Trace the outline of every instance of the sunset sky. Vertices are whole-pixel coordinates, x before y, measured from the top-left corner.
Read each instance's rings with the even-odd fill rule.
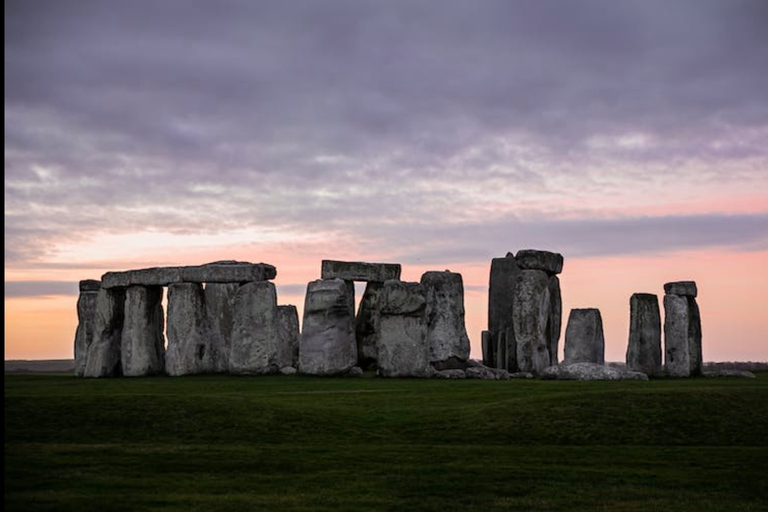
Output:
[[[572,307],[599,307],[605,323],[606,360],[623,361],[628,337],[629,298],[635,291],[662,294],[665,281],[695,280],[699,287],[705,361],[768,360],[768,2],[762,0],[444,1],[49,1],[5,0],[5,359],[72,358],[78,281],[114,270],[226,260],[264,262],[276,265],[279,303],[302,305],[307,282],[319,278],[321,259],[402,263],[404,280],[418,280],[425,270],[462,272],[472,357],[480,358],[480,331],[486,327],[489,260],[527,247],[557,251],[566,257],[561,277],[565,319]]]

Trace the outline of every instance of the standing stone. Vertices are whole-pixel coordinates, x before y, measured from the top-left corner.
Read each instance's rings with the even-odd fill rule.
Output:
[[[75,370],[75,375],[80,377],[84,376],[87,360],[88,350],[93,341],[96,310],[96,304],[98,292],[100,288],[100,281],[96,280],[84,280],[79,282],[79,288],[80,292],[77,304],[78,325],[76,330],[74,346]]]
[[[315,375],[333,375],[348,372],[357,362],[357,348],[354,329],[354,316],[350,314],[349,303],[349,289],[342,279],[328,279],[309,282],[306,294],[302,332],[300,338],[299,362],[300,372]]]
[[[203,285],[199,283],[176,283],[168,286],[167,345],[165,365],[167,374],[173,376],[211,372],[215,370],[211,357],[211,344],[206,312]]]
[[[461,274],[448,271],[442,272],[431,271],[423,274],[421,281],[426,298],[427,341],[430,353],[430,362],[438,371],[448,369],[463,368],[469,356],[470,346],[465,325],[464,292]]]
[[[233,313],[235,296],[240,287],[240,283],[206,283],[204,289],[206,313],[210,336],[210,348],[213,371],[224,373],[229,371],[229,360],[231,348],[232,333],[234,324]]]
[[[554,365],[558,364],[559,339],[560,338],[562,318],[562,304],[560,284],[559,279],[556,275],[551,275],[549,279],[550,311],[547,327],[548,346],[550,359],[550,365]]]
[[[390,280],[385,282],[379,295],[380,307],[380,331],[378,343],[378,374],[384,377],[427,377],[429,373],[429,345],[427,341],[427,325],[425,315],[428,305],[424,288],[421,284]]]
[[[125,288],[102,289],[97,293],[96,304],[96,310],[92,344],[89,346],[84,377],[117,377],[121,375],[121,340],[124,316]]]
[[[661,345],[661,322],[658,298],[655,294],[635,293],[630,297],[630,315],[629,338],[626,356],[626,364],[630,370],[642,372],[649,376],[661,374],[662,368]]]
[[[356,335],[358,355],[358,366],[364,369],[375,369],[377,364],[377,348],[380,329],[379,325],[380,315],[378,303],[378,297],[382,288],[383,284],[378,282],[368,282],[365,289],[359,308],[356,320]]]
[[[688,338],[689,330],[689,317],[688,302],[685,296],[667,294],[664,298],[665,319],[664,324],[665,358],[666,375],[673,377],[690,377],[690,359]]]
[[[602,319],[599,309],[591,308],[584,309],[572,309],[569,316],[565,337],[564,364],[583,363],[589,363],[604,364],[604,339]]]
[[[230,372],[237,374],[264,374],[278,371],[277,349],[279,341],[276,285],[268,281],[246,283],[239,287],[234,300],[233,317],[233,326],[229,360]]]
[[[702,337],[700,311],[698,305],[694,296],[689,295],[685,297],[687,302],[689,318],[688,339],[689,365],[691,376],[701,376],[703,372]]]
[[[122,375],[127,376],[142,376],[159,374],[163,373],[165,364],[164,357],[165,348],[163,331],[164,323],[162,305],[163,288],[158,286],[143,286],[137,285],[126,288],[126,294],[121,346],[121,353]]]
[[[525,269],[521,271],[517,279],[513,309],[514,335],[516,340],[517,364],[519,371],[537,374],[550,365],[547,326],[550,319],[551,300],[549,294],[549,277],[545,271]],[[518,370],[513,368],[507,368],[512,372]]]
[[[494,352],[492,344],[492,340],[491,333],[486,330],[481,332],[481,340],[482,356],[483,364],[488,367],[493,368],[495,367],[494,357],[493,356]]]
[[[516,358],[517,358],[515,336],[513,325],[513,312],[515,291],[517,284],[517,279],[521,270],[512,253],[508,253],[506,258],[493,258],[491,262],[488,303],[488,328],[491,339],[492,350],[491,359],[484,361],[485,366],[509,369],[515,372],[517,367]],[[506,333],[509,345],[506,350],[507,356],[507,361],[500,361],[496,354],[496,344],[502,331]]]
[[[495,350],[496,358],[496,364],[495,368],[504,370],[508,370],[508,366],[510,359],[508,352],[511,347],[509,341],[509,334],[512,330],[505,330],[498,333],[496,340]],[[512,359],[516,361],[516,357]]]
[[[299,325],[297,309],[295,305],[281,305],[277,307],[278,323],[278,347],[277,354],[278,366],[281,370],[288,367],[296,368],[298,366],[299,348]]]

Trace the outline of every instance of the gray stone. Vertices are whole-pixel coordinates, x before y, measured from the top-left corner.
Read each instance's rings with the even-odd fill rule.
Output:
[[[472,366],[474,367],[469,367],[464,370],[467,379],[492,380],[509,380],[509,372],[502,369],[491,368],[484,366]]]
[[[98,292],[101,288],[101,281],[97,280],[90,279],[84,280],[79,281],[79,290],[81,293],[86,292]]]
[[[299,366],[300,373],[316,375],[334,375],[344,373],[357,364],[357,349],[354,328],[354,317],[350,315],[349,306],[348,287],[342,279],[314,280],[308,284],[305,302],[302,332],[300,337]]]
[[[168,286],[167,339],[167,345],[165,361],[166,374],[173,376],[213,372],[215,368],[211,356],[211,344],[206,312],[203,286],[199,283],[176,283]]]
[[[514,259],[521,269],[546,271],[549,274],[558,274],[562,272],[563,264],[563,255],[547,251],[529,249],[525,249],[517,252]]]
[[[485,366],[492,367],[496,367],[493,359],[494,350],[493,349],[491,333],[488,331],[481,331],[481,337],[482,361]]]
[[[465,325],[464,290],[461,274],[448,271],[441,272],[431,271],[423,274],[421,280],[426,299],[427,342],[429,346],[430,363],[438,370],[447,369],[446,362],[451,361],[450,366],[465,363],[469,357],[470,345]]]
[[[584,309],[572,309],[569,316],[565,337],[564,362],[568,364],[577,363],[594,363],[604,365],[604,339],[602,318],[599,310],[594,308],[586,308]]]
[[[626,364],[629,369],[642,372],[650,376],[662,374],[661,339],[661,322],[658,298],[655,294],[635,293],[630,297],[630,320],[628,345],[626,353]]]
[[[279,369],[280,373],[284,375],[293,375],[297,373],[297,369],[295,367],[291,366],[286,366]]]
[[[121,289],[108,290],[103,288],[97,293],[96,304],[96,311],[93,332],[93,340],[89,346],[84,374],[85,377],[117,377],[121,375],[121,350],[120,346],[124,316],[125,290]]]
[[[493,258],[491,262],[488,299],[488,329],[491,341],[491,357],[484,361],[489,367],[516,369],[517,365],[516,360],[516,345],[513,324],[513,316],[514,299],[518,276],[521,270],[511,253],[506,258]],[[500,333],[505,333],[508,341],[507,354],[507,359],[501,362],[496,355],[496,349]]]
[[[278,321],[278,340],[277,359],[279,367],[297,367],[299,354],[299,325],[297,309],[295,305],[281,305],[277,307]]]
[[[321,275],[322,279],[333,279],[337,278],[352,281],[383,282],[392,279],[396,280],[400,278],[401,268],[401,264],[352,262],[329,260],[323,260],[321,264]]]
[[[276,278],[276,270],[274,266],[262,263],[254,264],[245,262],[221,261],[198,266],[172,267],[160,267],[118,272],[107,272],[102,278],[102,288],[126,287],[134,285],[155,286],[166,286],[179,283],[231,283],[235,282],[240,283],[268,280]]]
[[[687,297],[667,294],[664,298],[665,319],[664,324],[665,362],[666,375],[673,377],[690,377],[690,360],[688,340],[689,326],[689,314]]]
[[[756,378],[755,374],[749,371],[745,370],[721,369],[714,370],[707,370],[703,371],[702,376],[710,378],[730,377],[735,378]]]
[[[508,368],[509,372],[517,370],[537,374],[550,365],[547,326],[550,319],[551,300],[549,294],[549,276],[542,270],[526,270],[521,271],[518,277],[514,300],[513,315],[517,354],[517,368]]]
[[[509,379],[530,379],[535,378],[533,374],[529,372],[516,372],[512,373],[508,374]]]
[[[550,361],[550,365],[556,365],[558,361],[559,342],[562,325],[562,304],[560,284],[559,278],[555,275],[549,277],[550,314],[547,326],[547,343],[549,351]]]
[[[702,375],[703,366],[702,343],[702,336],[700,312],[698,305],[694,296],[686,296],[688,308],[688,347],[690,376],[698,376]]]
[[[276,373],[280,367],[277,357],[277,350],[279,339],[277,298],[275,285],[268,281],[246,283],[238,289],[234,302],[232,339],[229,357],[229,369],[232,374],[259,374]]]
[[[664,288],[665,294],[670,294],[682,296],[689,296],[695,298],[697,295],[697,284],[693,281],[681,281],[677,282],[671,282],[664,284]]]
[[[357,366],[354,366],[348,370],[344,375],[344,376],[349,377],[359,377],[363,376],[364,372],[365,371],[361,368]]]
[[[541,374],[541,379],[552,380],[579,380],[583,381],[592,380],[648,380],[648,376],[644,373],[593,363],[581,362],[582,363],[563,364],[546,368]]]
[[[498,333],[496,337],[496,342],[494,346],[494,353],[496,357],[496,362],[494,366],[495,368],[500,369],[509,370],[509,364],[512,362],[516,362],[516,356],[510,357],[509,352],[512,351],[516,352],[516,348],[509,340],[511,331],[507,330],[503,330]]]
[[[429,346],[427,340],[427,326],[425,316],[426,305],[425,292],[421,284],[390,280],[385,282],[379,294],[379,299],[382,306],[379,322],[380,329],[377,348],[378,358],[378,374],[383,377],[428,377],[429,357]],[[413,310],[414,305],[419,305],[419,309]]]
[[[374,282],[368,282],[365,289],[358,311],[356,322],[356,335],[358,354],[358,363],[362,368],[369,369],[375,369],[377,365],[377,348],[380,329],[380,314],[378,302],[378,297],[383,285],[382,283]]]
[[[213,367],[213,371],[225,373],[229,371],[229,363],[232,335],[234,323],[233,316],[235,297],[240,287],[240,283],[206,283],[204,288],[205,308],[210,338],[210,357]]]
[[[74,346],[75,375],[79,377],[84,376],[85,372],[89,348],[92,343],[94,336],[96,309],[98,290],[94,291],[87,288],[83,289],[81,280],[81,285],[79,297],[77,303],[77,307],[78,325],[76,330]]]
[[[437,371],[433,374],[433,378],[442,379],[454,380],[459,379],[463,379],[467,378],[465,370],[457,369],[446,369],[448,370]]]
[[[121,342],[121,354],[122,376],[142,376],[163,374],[165,365],[165,357],[164,322],[162,304],[163,288],[158,286],[149,287],[141,286],[131,286],[126,289],[124,312],[124,321]]]

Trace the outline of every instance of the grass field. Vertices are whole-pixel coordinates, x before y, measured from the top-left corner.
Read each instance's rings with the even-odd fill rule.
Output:
[[[173,378],[86,380],[60,374],[5,374],[5,510],[97,511],[160,510],[437,510],[601,510],[610,511],[669,510],[768,510],[768,373],[759,371],[757,379],[701,379],[636,382],[473,381],[354,379],[208,376]]]

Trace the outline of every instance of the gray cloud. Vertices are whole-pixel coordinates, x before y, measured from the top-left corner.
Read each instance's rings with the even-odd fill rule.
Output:
[[[61,295],[72,296],[77,296],[79,291],[77,282],[54,281],[5,281],[4,286],[4,290],[5,298],[14,298]]]

